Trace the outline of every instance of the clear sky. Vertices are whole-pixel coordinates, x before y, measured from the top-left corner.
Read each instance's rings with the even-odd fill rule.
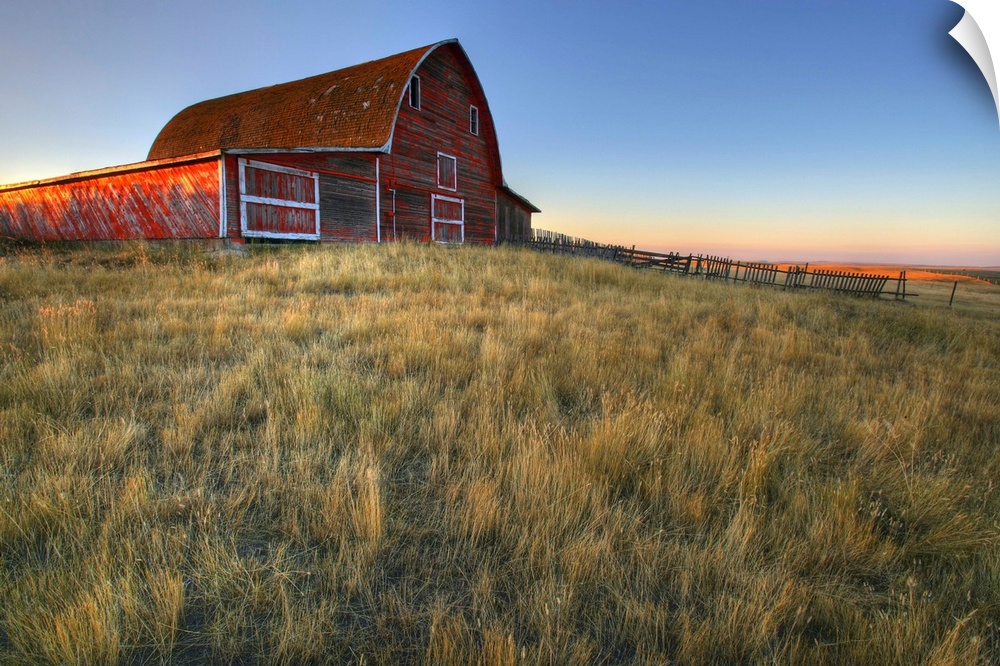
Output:
[[[606,2],[534,0],[470,1],[208,0],[13,0],[0,15],[0,183],[16,182],[143,160],[158,131],[176,112],[197,101],[329,71],[450,38],[458,37],[483,82],[498,131],[506,179],[512,187],[543,209],[534,226],[598,240],[680,252],[722,253],[742,259],[1000,265],[1000,125],[988,84],[963,49],[947,34],[964,12],[949,0],[727,0]]]

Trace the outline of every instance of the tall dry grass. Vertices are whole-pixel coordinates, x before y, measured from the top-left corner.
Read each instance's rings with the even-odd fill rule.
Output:
[[[638,273],[609,264],[500,249],[387,246],[252,248],[249,257],[208,256],[180,247],[6,249],[0,268],[0,663],[636,663],[789,663],[968,664],[1000,661],[1000,507],[994,487],[1000,471],[1000,318],[988,313],[960,314],[832,296],[794,294]]]

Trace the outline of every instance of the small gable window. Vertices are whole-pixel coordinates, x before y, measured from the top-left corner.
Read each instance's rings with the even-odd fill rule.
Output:
[[[477,136],[479,135],[479,111],[475,105],[470,106],[469,121],[470,133]]]
[[[457,188],[457,175],[456,158],[452,156],[439,152],[437,155],[437,182],[439,187],[445,189],[455,191]]]
[[[410,79],[409,90],[409,104],[412,108],[420,110],[421,104],[420,77],[415,75]]]

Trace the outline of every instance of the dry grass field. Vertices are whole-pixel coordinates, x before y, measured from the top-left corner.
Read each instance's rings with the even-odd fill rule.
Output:
[[[951,273],[942,268],[849,264],[818,263],[812,266],[818,269],[884,275],[892,278],[886,285],[885,290],[896,288],[896,279],[902,270],[906,272],[908,298],[915,304],[937,308],[952,308],[961,312],[971,312],[990,313],[1000,316],[1000,286],[983,280],[978,280],[963,272],[975,269],[957,269]],[[986,269],[985,273],[992,275],[999,274],[995,269]]]
[[[0,266],[0,664],[228,663],[631,664],[985,664],[1000,662],[1000,315],[990,308],[951,309],[813,293],[794,293],[638,272],[612,264],[512,250],[404,245],[254,248],[244,257],[142,245],[78,250],[6,248]]]

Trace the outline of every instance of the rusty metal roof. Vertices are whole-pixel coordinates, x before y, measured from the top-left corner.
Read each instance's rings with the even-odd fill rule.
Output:
[[[457,44],[457,40],[448,40],[391,56],[320,75],[205,101],[186,108],[169,121],[156,138],[148,156],[150,160],[169,158],[209,151],[236,149],[322,149],[388,150],[394,124],[408,82],[417,68],[432,51],[445,44]]]

